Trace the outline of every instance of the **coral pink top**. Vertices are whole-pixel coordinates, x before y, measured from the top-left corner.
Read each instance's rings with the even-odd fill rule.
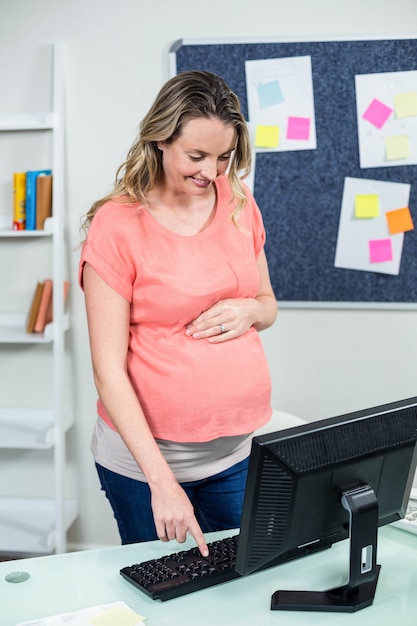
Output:
[[[82,250],[79,275],[81,287],[83,265],[87,261],[107,284],[130,303],[130,332],[127,364],[129,376],[155,438],[181,442],[204,442],[223,436],[238,435],[251,432],[267,422],[271,414],[270,401],[271,389],[269,371],[258,332],[252,326],[243,336],[220,344],[212,344],[204,339],[197,340],[185,335],[186,325],[220,299],[254,297],[260,285],[256,260],[264,245],[265,233],[260,212],[251,194],[247,189],[248,203],[239,216],[239,229],[234,225],[230,217],[234,204],[230,203],[231,191],[226,174],[216,179],[217,201],[215,217],[207,229],[193,236],[178,235],[160,225],[140,203],[107,202],[99,209],[92,222]],[[98,413],[107,424],[114,427],[99,398]]]

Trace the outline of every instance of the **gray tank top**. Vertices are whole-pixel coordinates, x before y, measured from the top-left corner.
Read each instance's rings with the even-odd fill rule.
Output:
[[[221,472],[241,461],[249,455],[253,433],[240,436],[222,437],[208,442],[184,443],[173,442],[164,440],[156,440],[163,455],[179,483],[203,479]],[[109,427],[101,418],[97,417],[91,440],[91,449],[96,462],[106,468],[121,475],[145,482],[146,478],[139,467],[118,433]]]

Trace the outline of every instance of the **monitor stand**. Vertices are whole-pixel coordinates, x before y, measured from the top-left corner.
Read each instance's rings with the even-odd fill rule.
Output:
[[[372,488],[368,484],[341,493],[341,505],[349,511],[350,545],[350,557],[349,580],[346,585],[321,592],[309,591],[278,591],[273,594],[271,602],[271,610],[321,611],[326,612],[354,612],[371,605],[374,599],[380,567],[376,562],[378,523],[378,504],[376,496]]]

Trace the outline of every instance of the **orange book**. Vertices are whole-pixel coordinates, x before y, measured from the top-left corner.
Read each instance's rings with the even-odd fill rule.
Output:
[[[43,282],[38,282],[33,297],[27,321],[26,332],[31,333],[35,330],[34,329],[37,317],[41,299],[43,290],[44,284]]]
[[[44,223],[46,219],[52,215],[52,175],[46,175],[42,174],[37,177],[36,182],[36,229],[40,230],[44,229]]]
[[[47,316],[48,311],[51,306],[52,294],[52,279],[45,279],[43,289],[37,314],[33,331],[34,332],[42,333],[45,328]]]

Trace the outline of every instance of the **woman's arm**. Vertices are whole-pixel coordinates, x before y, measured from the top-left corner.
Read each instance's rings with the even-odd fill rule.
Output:
[[[129,379],[126,366],[129,332],[130,304],[109,286],[89,264],[85,264],[83,271],[83,279],[92,362],[95,384],[102,403],[120,435],[147,479],[152,495],[152,506],[157,534],[161,540],[177,539],[180,543],[185,541],[187,530],[193,536],[202,554],[208,553],[203,534],[195,517],[192,505],[184,491],[180,486],[160,451],[150,430],[138,399]]]
[[[271,326],[276,320],[278,308],[277,307],[277,302],[271,285],[267,260],[264,250],[263,248],[257,260],[260,282],[258,293],[255,299],[259,306],[257,311],[256,320],[252,325],[259,331],[263,330]]]
[[[262,250],[257,260],[257,265],[260,279],[258,292],[254,298],[232,298],[219,301],[201,315],[188,326],[186,334],[196,339],[207,338],[212,343],[220,343],[238,337],[246,332],[252,326],[259,331],[267,328],[273,324],[277,315],[277,302],[271,285],[265,252]]]

